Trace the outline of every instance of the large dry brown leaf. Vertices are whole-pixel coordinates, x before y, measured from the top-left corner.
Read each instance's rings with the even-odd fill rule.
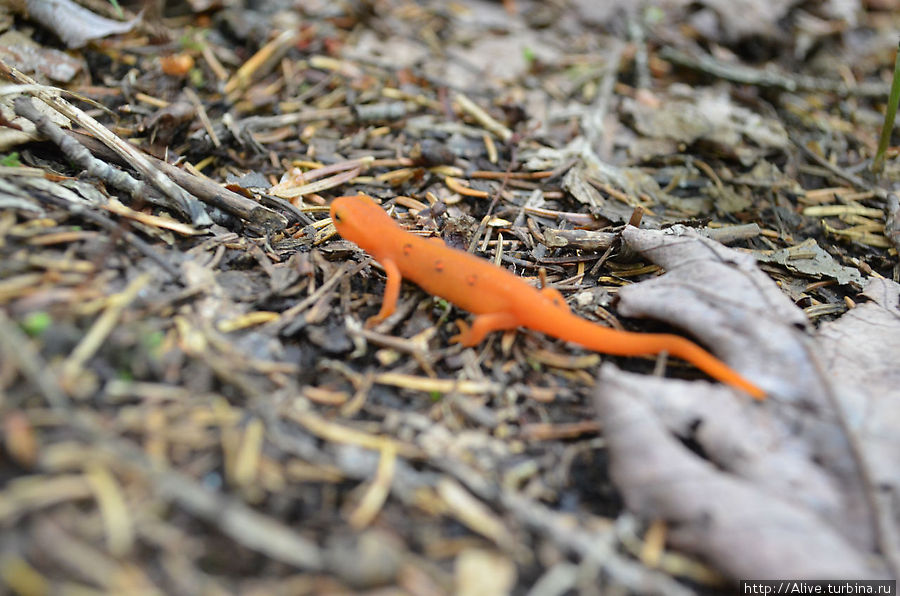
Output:
[[[806,318],[757,266],[753,256],[735,251],[682,226],[674,226],[663,232],[628,227],[622,235],[629,246],[666,269],[668,274],[649,281],[624,287],[619,292],[619,312],[624,316],[649,317],[664,320],[690,331],[734,368],[771,393],[790,400],[801,400],[816,392],[816,371],[807,358],[801,329],[805,328]]]
[[[823,324],[816,335],[816,349],[834,392],[838,407],[872,477],[870,482],[880,490],[877,496],[894,505],[893,525],[900,526],[900,516],[896,511],[900,486],[900,366],[900,285],[885,279],[875,279],[870,281],[863,293],[871,302],[864,303],[849,311],[837,320]]]
[[[806,331],[805,317],[756,266],[752,256],[728,249],[683,228],[660,232],[629,228],[623,235],[629,246],[666,268],[666,275],[625,288],[620,292],[622,314],[663,319],[688,330],[731,365],[771,393],[768,401],[756,404],[727,387],[703,381],[690,383],[628,375],[604,367],[596,402],[610,447],[614,478],[632,510],[649,518],[664,518],[673,523],[672,541],[703,556],[732,577],[871,577],[879,571],[878,548],[895,544],[898,527],[895,496],[900,492],[900,443],[896,431],[900,422],[900,375],[895,360],[900,351],[900,286],[884,280],[871,281],[864,295],[871,299],[813,334]],[[700,452],[686,449],[678,440],[689,440]]]
[[[734,578],[842,578],[872,578],[877,572],[866,564],[865,556],[821,517],[799,502],[771,494],[757,483],[719,469],[694,454],[671,435],[651,407],[642,401],[649,393],[646,381],[606,366],[603,370],[597,402],[610,452],[613,476],[631,510],[650,519],[664,519],[670,522],[670,539],[675,545],[702,555],[724,573]],[[709,400],[723,399],[722,391],[707,390],[702,392]]]

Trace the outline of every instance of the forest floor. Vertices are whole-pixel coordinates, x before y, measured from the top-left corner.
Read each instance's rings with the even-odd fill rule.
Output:
[[[588,0],[259,2],[75,3],[26,0],[0,8],[0,439],[0,584],[16,594],[491,594],[729,593],[742,578],[896,579],[900,563],[900,284],[897,150],[873,165],[893,73],[900,14],[893,0],[772,1],[670,0],[627,7]],[[664,353],[611,357],[525,329],[492,333],[475,348],[450,341],[470,314],[404,281],[396,313],[370,329],[364,323],[380,309],[386,281],[383,266],[337,233],[328,212],[333,197],[369,194],[405,229],[493,261],[535,286],[556,288],[577,316],[617,330],[683,335],[699,343],[768,394],[759,401]]]

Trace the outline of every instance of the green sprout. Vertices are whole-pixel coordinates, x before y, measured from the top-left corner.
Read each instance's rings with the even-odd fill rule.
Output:
[[[883,170],[884,164],[884,157],[890,141],[891,134],[893,130],[896,113],[900,102],[900,52],[895,57],[894,73],[889,98],[877,151],[871,166],[872,173],[879,173]]]
[[[124,14],[121,7],[118,2],[118,0],[109,0],[109,2],[113,7],[115,9],[116,15],[120,18],[124,18]]]

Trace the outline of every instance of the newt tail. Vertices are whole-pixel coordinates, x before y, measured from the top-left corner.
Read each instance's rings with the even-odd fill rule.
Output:
[[[574,315],[570,315],[564,319],[555,319],[551,325],[528,325],[528,327],[554,337],[575,343],[591,350],[619,356],[634,356],[658,354],[664,352],[687,361],[717,380],[743,390],[757,399],[764,399],[765,392],[693,342],[675,334],[643,333],[621,331],[597,325]]]

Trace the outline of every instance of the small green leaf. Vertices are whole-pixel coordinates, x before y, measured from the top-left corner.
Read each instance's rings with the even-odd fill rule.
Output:
[[[665,19],[665,14],[663,10],[657,6],[651,6],[644,10],[644,20],[647,25],[656,25],[663,22]]]
[[[527,46],[522,49],[523,57],[528,64],[531,65],[534,63],[537,57],[533,49]]]
[[[164,332],[157,330],[142,336],[141,342],[146,350],[153,355],[157,355],[163,343],[165,336]]]
[[[202,88],[205,84],[205,78],[202,70],[198,68],[192,68],[189,72],[188,76],[191,85],[196,88]]]
[[[209,30],[203,29],[191,29],[179,38],[179,43],[183,50],[189,50],[198,52],[202,52],[204,48],[202,41],[199,39],[205,39]]]
[[[442,397],[442,393],[438,391],[430,391],[429,395],[432,401],[435,402],[439,401]]]
[[[0,158],[0,165],[7,167],[17,167],[22,165],[20,161],[18,152],[12,152]]]
[[[41,311],[36,311],[27,314],[24,318],[21,324],[22,328],[29,336],[36,337],[42,335],[52,323],[52,318],[47,312]]]

